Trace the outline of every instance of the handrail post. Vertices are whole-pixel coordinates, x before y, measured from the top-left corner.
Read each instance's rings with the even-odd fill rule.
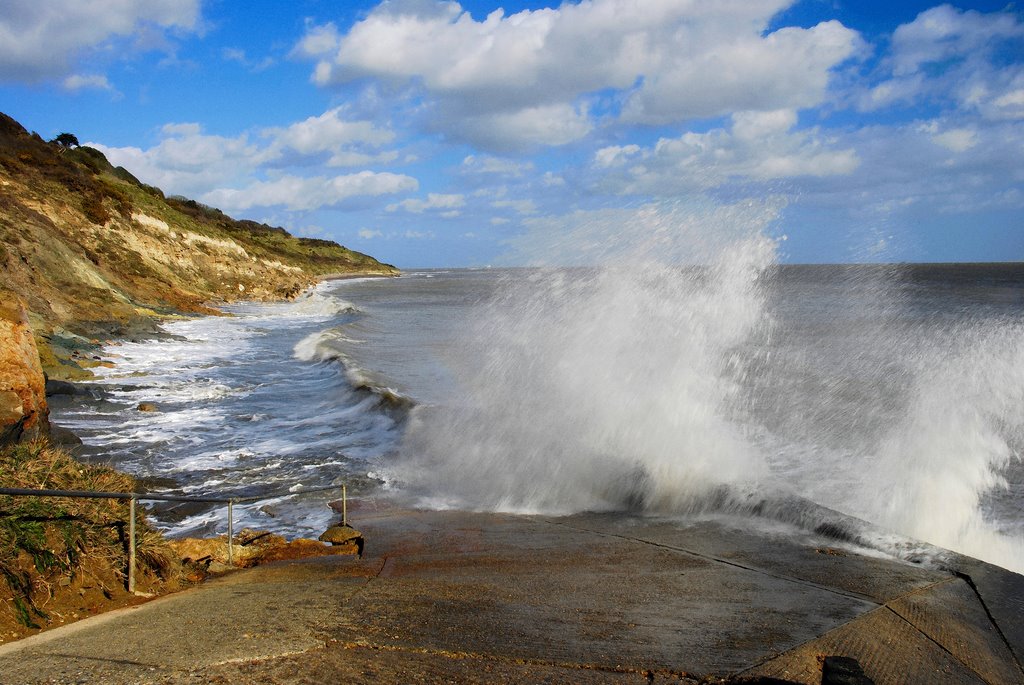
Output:
[[[228,539],[227,550],[228,566],[233,565],[233,506],[234,500],[230,499],[228,502]]]
[[[129,593],[135,593],[136,555],[136,497],[133,495],[130,499],[129,526],[129,548],[128,571],[128,589]]]

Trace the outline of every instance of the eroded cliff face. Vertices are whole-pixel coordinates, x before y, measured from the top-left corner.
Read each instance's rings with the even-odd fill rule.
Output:
[[[45,394],[45,379],[25,307],[15,293],[0,288],[0,446],[47,436],[49,431],[48,412]]]
[[[90,148],[64,149],[25,131],[17,122],[0,113],[0,285],[20,295],[26,305],[46,371],[54,378],[80,378],[89,347],[111,337],[145,335],[162,317],[185,313],[214,313],[216,303],[241,299],[276,299],[292,297],[326,274],[397,274],[396,269],[329,241],[293,237],[282,229],[246,221],[235,221],[217,210],[182,198],[165,198],[160,190],[141,183],[123,168],[113,168],[101,153]]]

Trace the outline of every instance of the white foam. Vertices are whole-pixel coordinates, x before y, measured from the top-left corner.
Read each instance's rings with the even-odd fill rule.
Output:
[[[686,236],[698,243],[708,268],[689,272],[661,263],[646,253],[615,255],[615,263],[593,271],[556,271],[504,285],[502,296],[478,315],[479,324],[455,355],[466,403],[413,418],[403,451],[410,457],[396,470],[396,478],[437,501],[460,501],[462,506],[532,513],[612,509],[639,504],[654,510],[676,510],[717,484],[755,481],[767,471],[762,458],[728,417],[736,386],[732,352],[763,324],[763,296],[755,277],[773,262],[774,244],[760,234],[766,217],[753,215],[745,238],[725,245],[706,245],[699,230]],[[651,227],[644,225],[619,228],[632,235]]]

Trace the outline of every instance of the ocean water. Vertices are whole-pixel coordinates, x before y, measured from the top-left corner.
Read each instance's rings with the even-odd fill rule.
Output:
[[[149,489],[162,492],[263,497],[235,508],[241,525],[316,536],[332,516],[326,505],[346,482],[352,496],[386,492],[426,506],[557,514],[596,510],[642,512],[680,518],[713,515],[782,522],[795,530],[819,528],[823,514],[812,503],[867,520],[880,528],[1024,571],[1024,268],[1019,265],[778,266],[777,242],[757,235],[720,245],[698,268],[641,257],[599,267],[412,271],[399,278],[329,281],[292,303],[232,305],[227,316],[185,320],[165,326],[173,339],[114,345],[104,351],[116,367],[101,370],[94,398],[55,398],[53,419],[84,437],[86,457],[136,473]],[[207,533],[223,527],[224,509],[207,505],[153,505],[154,516],[172,534]],[[880,553],[910,556],[901,538],[866,540]],[[159,413],[136,411],[142,401],[157,403]]]

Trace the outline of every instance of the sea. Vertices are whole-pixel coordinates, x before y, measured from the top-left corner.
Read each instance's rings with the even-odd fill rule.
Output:
[[[327,505],[346,489],[351,499],[392,497],[417,506],[560,516],[597,510],[686,521],[712,516],[786,535],[818,534],[834,511],[864,522],[864,530],[846,540],[875,554],[911,558],[922,553],[907,541],[920,540],[1024,572],[1024,264],[779,265],[772,246],[756,240],[699,265],[628,259],[602,266],[408,270],[399,277],[324,281],[289,303],[231,303],[223,315],[169,321],[166,339],[111,343],[99,355],[114,366],[100,367],[87,395],[52,397],[52,419],[82,437],[81,458],[132,472],[149,493],[255,498],[235,506],[236,525],[315,537],[337,516]],[[169,535],[224,533],[224,504],[151,502],[150,514]],[[138,411],[142,402],[155,403],[157,412]]]

